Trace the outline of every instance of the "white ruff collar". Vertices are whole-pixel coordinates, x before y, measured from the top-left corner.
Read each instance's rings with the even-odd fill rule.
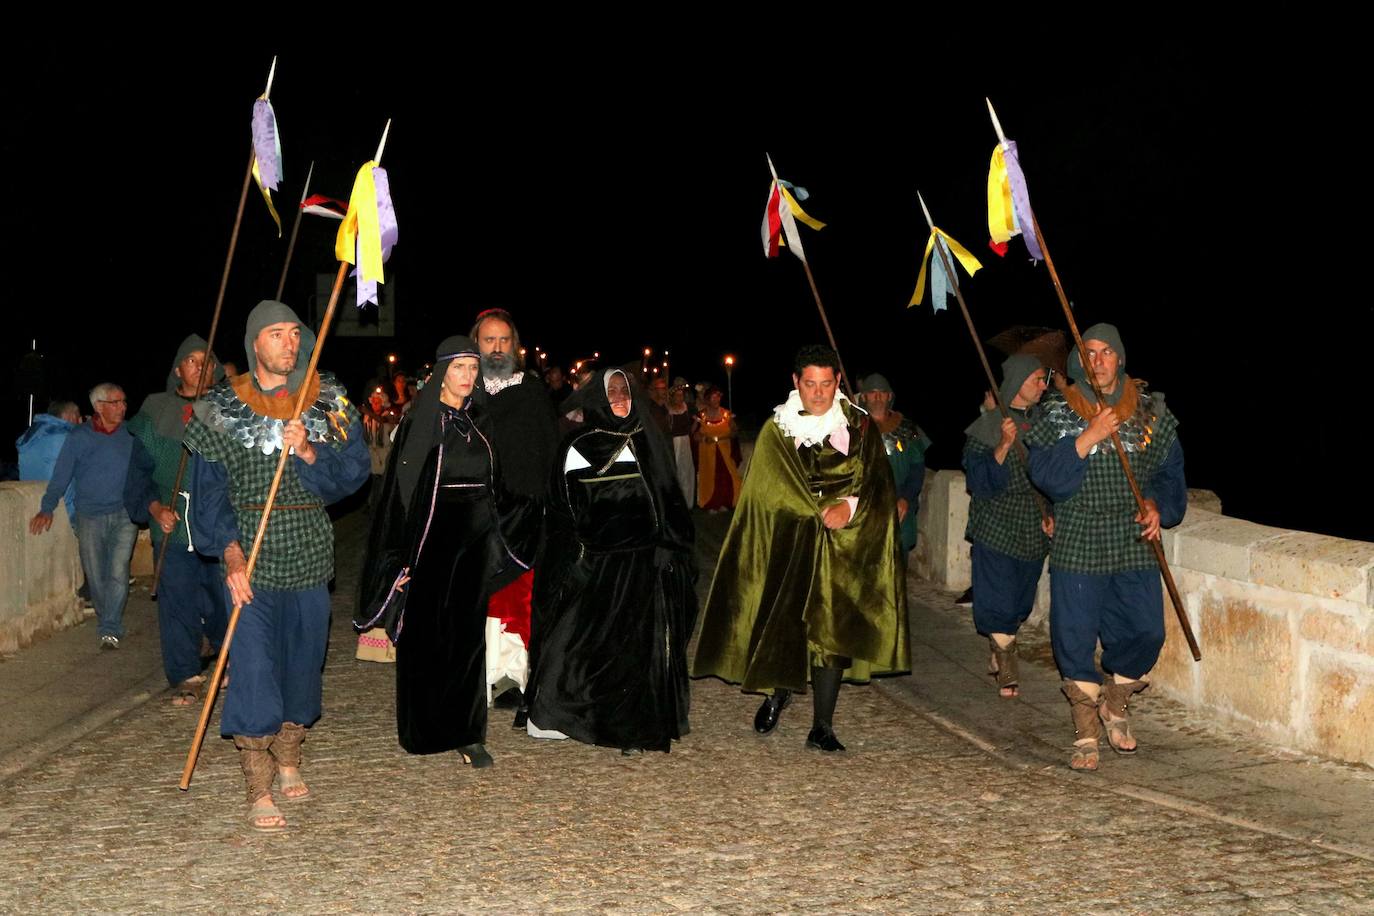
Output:
[[[837,392],[831,407],[824,415],[816,416],[806,413],[797,390],[793,388],[785,403],[775,408],[774,419],[784,434],[794,439],[798,448],[820,444],[837,431],[843,430],[844,434],[835,438],[844,440],[842,445],[840,441],[831,441],[841,452],[847,454],[848,448],[848,424],[840,402],[848,400],[842,392]]]

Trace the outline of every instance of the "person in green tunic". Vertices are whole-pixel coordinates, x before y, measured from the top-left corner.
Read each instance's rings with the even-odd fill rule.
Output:
[[[188,474],[181,474],[184,432],[192,414],[208,343],[194,333],[183,340],[175,355],[164,391],[149,395],[127,428],[137,441],[125,486],[126,509],[136,522],[149,524],[155,556],[167,540],[160,580],[155,585],[158,596],[158,618],[164,671],[173,690],[172,706],[192,706],[199,700],[205,683],[201,654],[203,642],[216,654],[224,637],[228,615],[223,592],[223,569],[218,559],[197,553],[190,535],[189,510],[194,499]],[[221,380],[223,375],[211,354],[206,380],[208,386]]]
[[[925,473],[924,455],[933,443],[919,426],[892,408],[896,396],[888,380],[880,374],[874,373],[859,381],[859,398],[882,434],[883,445],[892,471],[896,490],[902,548],[908,553],[915,547],[917,539],[917,515]]]
[[[812,686],[814,718],[805,746],[829,752],[843,751],[832,722],[842,678],[865,683],[871,675],[905,673],[909,668],[905,572],[898,528],[895,488],[878,426],[840,392],[838,356],[826,346],[807,346],[794,359],[793,390],[761,430],[735,515],[726,535],[705,608],[693,673],[741,684],[744,691],[768,693],[754,720],[761,735],[773,731],[793,692]]]

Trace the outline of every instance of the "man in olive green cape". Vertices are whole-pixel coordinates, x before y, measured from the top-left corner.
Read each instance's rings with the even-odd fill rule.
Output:
[[[772,732],[793,691],[804,690],[810,677],[815,712],[807,747],[841,752],[831,724],[841,679],[864,682],[872,675],[909,671],[905,574],[897,516],[895,487],[878,427],[839,392],[838,357],[830,348],[809,345],[796,354],[793,378],[795,389],[760,431],[737,509],[723,545],[707,602],[693,672],[694,676],[715,675],[750,692],[771,692],[757,713],[754,726],[761,734]]]

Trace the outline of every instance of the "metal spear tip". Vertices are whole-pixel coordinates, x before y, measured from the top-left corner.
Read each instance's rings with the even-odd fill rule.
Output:
[[[917,194],[921,207],[929,228],[934,229],[934,226],[932,218],[928,208],[921,194],[918,189]]]
[[[390,117],[386,123],[374,160],[379,166],[380,164],[384,148],[386,144],[391,122]]]
[[[275,69],[277,62],[277,58],[274,54],[270,68],[264,92],[264,97],[269,99],[275,73]]]
[[[999,144],[1005,149],[1007,142],[1004,132],[994,108],[989,98],[985,99],[992,123],[999,140]]]

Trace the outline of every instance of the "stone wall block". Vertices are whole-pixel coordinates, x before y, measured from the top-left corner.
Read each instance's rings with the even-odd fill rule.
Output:
[[[1167,591],[1163,589],[1162,607],[1166,638],[1159,659],[1147,679],[1159,689],[1189,704],[1196,702],[1198,672]],[[1200,579],[1200,577],[1182,570],[1175,570],[1176,583],[1184,600],[1195,635],[1199,634],[1197,603],[1190,579]],[[1198,637],[1205,656],[1207,650]]]
[[[1200,645],[1203,655],[1202,703],[1230,710],[1254,722],[1289,727],[1295,698],[1296,647],[1287,611],[1276,612],[1248,599],[1214,594],[1200,596]]]
[[[1349,540],[1306,532],[1290,532],[1255,545],[1251,550],[1250,582],[1295,592],[1329,598],[1348,599],[1368,603],[1370,599],[1370,570],[1374,565],[1374,543]]]
[[[1227,518],[1222,515],[1201,518],[1177,534],[1173,562],[1197,571],[1240,581],[1248,581],[1250,577],[1251,550],[1257,545],[1277,539],[1287,533],[1284,529],[1273,528],[1238,519]]]
[[[1325,756],[1374,765],[1374,690],[1374,665],[1365,660],[1355,663],[1331,654],[1314,652],[1309,663],[1307,681],[1307,729],[1315,739],[1315,750]]]

